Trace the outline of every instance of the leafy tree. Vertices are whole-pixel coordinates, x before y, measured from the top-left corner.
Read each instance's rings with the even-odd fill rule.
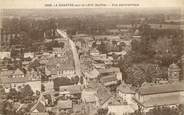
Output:
[[[45,87],[42,83],[41,85],[41,91],[44,92],[45,91]]]
[[[72,78],[71,79],[74,84],[77,84],[79,81],[79,76],[75,76],[76,77]]]
[[[100,42],[102,43],[96,48],[103,54],[106,54],[108,51],[107,47],[104,41]]]
[[[34,93],[30,86],[31,85],[26,85],[21,89],[20,93],[20,97],[22,101],[28,100],[32,100],[32,97]]]
[[[7,96],[7,99],[12,99],[13,100],[18,99],[18,92],[15,90],[17,89],[11,88]]]
[[[102,109],[104,108],[101,108],[97,110],[97,114],[95,115],[107,115],[108,111],[108,108]]]
[[[128,83],[129,83],[135,86],[141,86],[143,82],[151,82],[156,78],[160,77],[162,74],[162,72],[159,66],[154,64],[145,63],[141,63],[139,64],[135,64],[129,67],[128,68],[126,72],[127,73],[127,77],[125,81]]]
[[[83,80],[83,76],[81,76],[80,78],[80,82],[82,85],[84,81]]]
[[[9,102],[10,101],[5,101],[3,104],[3,114],[6,115],[16,115],[15,108],[13,107],[13,103]]]

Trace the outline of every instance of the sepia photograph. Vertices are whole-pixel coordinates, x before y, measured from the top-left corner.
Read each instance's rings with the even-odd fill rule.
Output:
[[[47,2],[40,4],[35,3],[17,2],[12,0],[13,6],[9,0],[0,9],[0,115],[184,115],[184,10],[176,4],[165,4],[162,1],[160,6],[153,3],[151,7],[147,4],[142,7],[143,3],[134,1],[125,3],[104,3],[100,2],[66,3],[66,1],[52,2]]]

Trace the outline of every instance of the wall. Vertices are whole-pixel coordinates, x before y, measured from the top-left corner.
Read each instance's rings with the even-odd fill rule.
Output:
[[[123,97],[123,100],[127,102],[129,104],[135,103],[134,102],[134,100],[132,99],[134,96],[134,94],[126,94],[119,91],[118,94],[122,99]]]
[[[33,92],[40,91],[41,93],[41,80],[36,80],[38,81],[30,81],[26,83],[26,84],[30,85],[33,91]]]
[[[4,59],[5,57],[10,58],[10,52],[0,52],[0,59]]]

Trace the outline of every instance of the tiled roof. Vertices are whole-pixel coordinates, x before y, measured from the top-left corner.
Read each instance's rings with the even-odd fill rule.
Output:
[[[1,77],[0,80],[2,84],[6,84],[15,83],[24,83],[30,80],[28,79],[30,78],[26,77],[12,78],[8,77]]]
[[[16,69],[13,74],[16,75],[20,75],[24,74],[20,69]]]
[[[115,83],[116,84],[117,83],[117,79],[115,75],[113,73],[112,75],[102,76],[104,77],[100,78],[100,82],[104,84],[105,85],[110,83],[110,84],[114,84]],[[111,83],[111,82],[112,82],[113,83]]]
[[[142,95],[158,94],[161,93],[167,93],[171,92],[184,91],[184,83],[182,82],[174,82],[176,83],[165,84],[155,85],[149,86],[145,85],[147,86],[141,86],[143,87],[139,88],[138,93]]]
[[[84,100],[84,101],[88,103],[94,102],[98,101],[96,99],[96,89],[90,88],[86,88],[88,89],[84,89],[82,93],[82,97]]]
[[[59,88],[60,90],[58,91],[62,92],[67,91],[71,93],[69,94],[78,94],[82,92],[82,87],[79,85],[70,85],[68,86],[60,86]]]
[[[116,67],[110,67],[112,68],[100,69],[99,70],[100,75],[101,74],[108,73],[116,72],[120,72],[120,69]]]
[[[0,72],[0,77],[6,77],[4,76],[8,77],[6,76],[19,75],[23,75],[24,73],[18,68],[15,70],[5,70]]]
[[[84,97],[85,101],[85,102],[89,103],[93,102],[97,102],[96,101],[95,95],[88,95]]]
[[[72,57],[68,57],[64,58],[60,57],[54,57],[49,59],[47,64],[45,65],[47,65],[47,69],[50,71],[52,72],[50,73],[56,73],[57,71],[57,69],[61,71],[62,70],[74,70],[74,62]]]
[[[183,104],[184,102],[184,96],[181,96],[177,94],[175,95],[170,95],[162,97],[156,96],[158,97],[153,97],[150,99],[143,101],[145,102],[139,103],[141,104],[145,107],[161,106],[166,105],[172,105]]]
[[[97,96],[99,100],[100,105],[102,105],[108,100],[112,97],[112,95],[108,89],[102,86],[99,86],[97,90]]]

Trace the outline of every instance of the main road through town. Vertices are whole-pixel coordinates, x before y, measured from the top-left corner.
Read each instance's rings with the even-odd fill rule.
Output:
[[[57,32],[58,33],[64,38],[69,40],[69,44],[70,44],[73,55],[75,67],[76,74],[80,77],[81,75],[80,61],[79,58],[76,47],[75,43],[69,38],[66,32],[59,29],[56,30]]]

